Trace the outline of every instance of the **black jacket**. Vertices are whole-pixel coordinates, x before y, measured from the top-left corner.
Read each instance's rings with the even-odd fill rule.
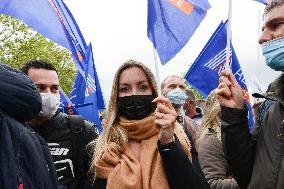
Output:
[[[169,185],[171,189],[209,189],[209,186],[201,169],[199,163],[196,150],[194,146],[192,146],[192,163],[188,158],[184,152],[180,143],[177,137],[175,137],[175,142],[170,143],[166,145],[160,145],[158,141],[158,149],[163,161],[163,164],[168,181]],[[107,180],[98,178],[95,179],[94,189],[106,189]]]
[[[41,110],[41,99],[34,84],[31,79],[21,72],[0,63],[0,147],[0,189],[17,189],[21,183],[25,189],[57,189],[57,179],[49,148],[43,139],[32,131],[24,126],[23,122],[30,120]]]
[[[90,153],[86,149],[86,145],[90,142],[98,137],[96,126],[95,126],[89,122],[83,120],[84,127],[86,127],[86,132],[79,130],[79,131],[83,132],[80,141],[75,141],[73,132],[71,128],[69,117],[65,114],[60,112],[56,112],[58,113],[49,121],[38,127],[34,128],[37,133],[44,138],[47,142],[54,160],[55,167],[60,185],[66,186],[71,189],[87,189],[91,187],[91,180],[90,182],[87,176],[87,173],[90,166],[92,157]],[[84,143],[82,149],[77,149],[79,148],[76,143],[83,142]],[[79,161],[75,160],[79,159]]]
[[[191,154],[192,152],[192,162],[190,162],[188,158],[184,152],[180,143],[177,137],[175,137],[175,142],[162,146],[158,144],[159,152],[162,158],[165,171],[168,179],[169,185],[171,189],[209,189],[209,186],[201,169],[198,159],[198,155],[194,145],[192,145]]]
[[[272,106],[265,112],[264,119],[259,122],[261,120],[256,121],[251,135],[248,128],[247,115],[247,109],[245,108],[242,110],[223,107],[221,108],[222,130],[222,141],[225,151],[225,155],[228,162],[231,167],[240,188],[252,188],[250,189],[267,188],[280,189],[284,188],[284,178],[283,180],[284,172],[284,134],[284,73],[272,84],[275,86],[275,98],[276,100]]]

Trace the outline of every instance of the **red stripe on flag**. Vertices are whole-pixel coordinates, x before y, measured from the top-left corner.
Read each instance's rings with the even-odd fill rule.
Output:
[[[246,89],[242,89],[242,92],[244,97],[246,101],[250,104],[250,99],[248,91]]]
[[[194,9],[194,5],[193,4],[188,2],[185,0],[168,0],[168,1],[182,11],[186,14],[189,15],[192,11]]]

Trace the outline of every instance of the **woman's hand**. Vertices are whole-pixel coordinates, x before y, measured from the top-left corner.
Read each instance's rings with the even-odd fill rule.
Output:
[[[168,98],[162,97],[158,97],[153,100],[154,103],[157,103],[157,107],[155,111],[155,114],[156,118],[155,123],[160,127],[159,134],[159,139],[161,144],[167,144],[173,141],[175,125],[177,114],[171,103]]]

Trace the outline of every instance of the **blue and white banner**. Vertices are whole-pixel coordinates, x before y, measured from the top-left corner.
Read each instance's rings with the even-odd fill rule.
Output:
[[[185,78],[193,88],[195,88],[202,96],[207,97],[211,91],[218,87],[219,82],[219,78],[221,71],[225,69],[226,57],[227,33],[227,22],[221,22],[207,43],[204,48],[186,74]],[[243,94],[245,99],[245,102],[249,108],[249,124],[251,128],[253,125],[253,117],[247,85],[241,68],[235,52],[233,47],[231,44],[230,55],[230,60],[229,65],[235,77],[242,89]]]

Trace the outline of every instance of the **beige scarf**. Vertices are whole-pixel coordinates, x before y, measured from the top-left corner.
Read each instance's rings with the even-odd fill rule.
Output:
[[[157,149],[158,133],[158,129],[154,122],[155,118],[153,115],[141,120],[130,121],[120,117],[119,125],[128,132],[128,139],[138,141],[140,142],[140,160],[136,160],[128,145],[126,145],[122,152],[119,150],[119,146],[114,143],[110,143],[107,148],[101,156],[96,162],[96,177],[100,178],[107,179],[107,189],[154,189],[158,188],[169,189],[168,182],[163,168],[162,159]],[[191,160],[190,146],[185,137],[186,137],[181,127],[177,127],[175,131],[176,134],[190,160]]]

